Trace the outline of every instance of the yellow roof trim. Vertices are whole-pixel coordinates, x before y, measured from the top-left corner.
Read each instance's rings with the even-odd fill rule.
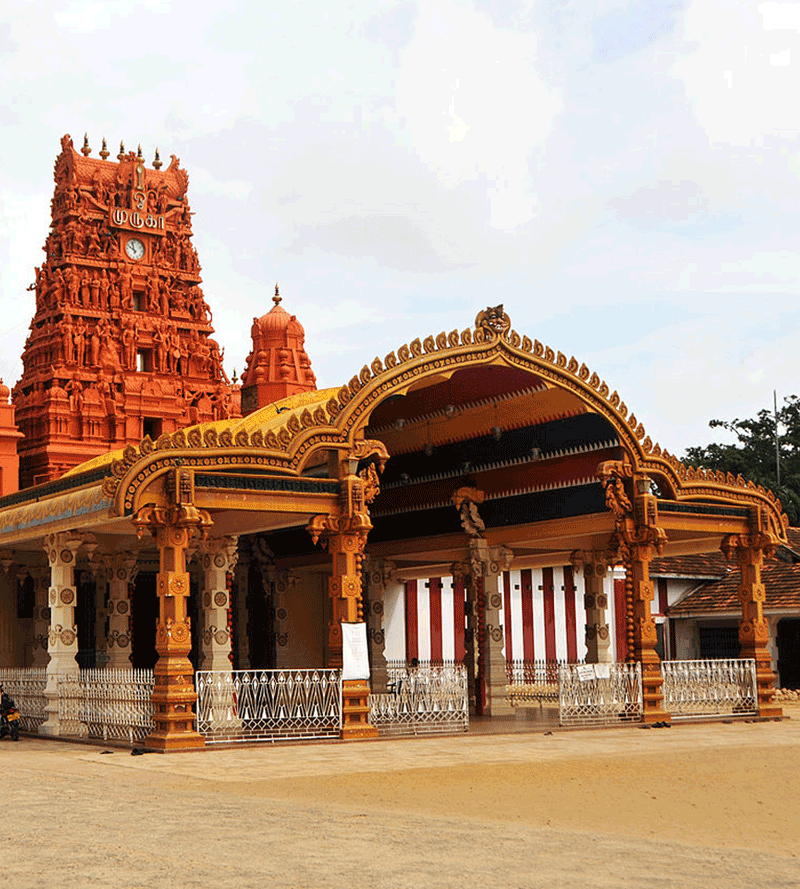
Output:
[[[250,434],[259,429],[264,432],[274,427],[282,426],[288,418],[288,414],[326,403],[329,399],[338,393],[338,387],[296,394],[270,404],[242,418],[217,420],[182,428],[184,432],[197,428],[203,433],[211,428],[219,433],[228,428],[235,437],[237,432],[243,430]],[[67,471],[64,476],[71,476],[100,468],[122,458],[124,449],[117,449],[99,455]]]

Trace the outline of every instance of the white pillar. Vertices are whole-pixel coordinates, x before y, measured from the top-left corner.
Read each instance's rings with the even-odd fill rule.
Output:
[[[484,641],[484,679],[486,695],[484,715],[513,715],[514,711],[507,699],[507,680],[504,635],[501,618],[504,609],[503,590],[501,580],[502,572],[508,568],[514,554],[504,546],[490,546],[484,539],[473,539],[470,543],[470,555],[473,583],[482,576],[484,593],[484,603],[483,614],[479,616],[480,626]]]
[[[573,566],[576,570],[582,567],[584,576],[584,604],[586,616],[585,631],[585,641],[587,650],[586,663],[612,663],[611,642],[607,615],[608,601],[604,588],[604,581],[608,568],[608,555],[602,552],[574,551],[570,558]]]
[[[36,668],[46,667],[49,661],[48,648],[48,633],[49,629],[48,606],[48,597],[50,574],[49,568],[36,566],[29,569],[30,573],[34,580],[34,634],[32,650],[32,666]]]
[[[371,691],[377,694],[387,692],[387,665],[385,653],[386,643],[386,629],[384,625],[385,597],[388,586],[395,580],[395,566],[393,562],[368,558],[366,567],[367,577],[367,599],[369,607],[367,612],[364,616],[367,624],[368,642],[370,650],[371,676]]]
[[[49,595],[50,621],[48,644],[49,662],[47,666],[47,683],[45,691],[46,702],[45,706],[46,720],[39,728],[40,735],[59,736],[63,729],[59,716],[59,677],[63,675],[78,675],[79,669],[76,659],[78,650],[77,629],[75,622],[76,591],[74,581],[74,569],[77,550],[84,541],[84,535],[73,532],[61,532],[45,536],[44,544],[49,560],[51,573]]]
[[[108,629],[107,644],[108,656],[107,667],[111,669],[127,669],[131,667],[132,642],[130,628],[132,602],[131,587],[138,571],[136,553],[128,551],[108,556],[109,601],[108,606]]]
[[[238,658],[237,662],[240,669],[248,669],[250,665],[248,626],[249,617],[247,603],[250,560],[249,556],[238,560],[234,570],[235,584],[235,601],[231,601],[231,607],[236,609],[236,642]]]
[[[211,538],[201,543],[202,564],[204,576],[204,590],[202,598],[202,652],[200,662],[203,670],[218,671],[231,671],[232,667],[230,656],[231,652],[231,638],[228,626],[228,612],[230,605],[229,580],[237,560],[237,535],[217,538]]]
[[[265,585],[272,583],[274,591],[273,600],[273,627],[275,638],[275,665],[277,669],[286,668],[289,637],[289,615],[288,600],[296,604],[298,600],[296,593],[299,581],[297,574],[289,570],[271,568],[267,569],[262,567],[262,574],[265,579]],[[269,578],[274,577],[274,582]]]

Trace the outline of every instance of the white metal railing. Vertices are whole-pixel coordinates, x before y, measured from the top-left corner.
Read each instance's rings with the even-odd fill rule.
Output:
[[[463,664],[426,662],[412,666],[403,662],[391,661],[387,665],[389,694],[370,694],[370,722],[377,727],[380,736],[393,736],[464,732],[469,729],[469,706],[466,669]]]
[[[643,716],[643,705],[641,663],[613,663],[609,664],[562,664],[559,668],[559,720],[561,725],[603,725],[626,722],[639,722]]]
[[[526,706],[537,703],[541,709],[544,703],[557,704],[559,699],[558,682],[559,667],[567,663],[564,661],[540,659],[542,660],[511,660],[506,662],[507,688],[507,701],[513,707]]]
[[[757,711],[756,665],[754,659],[709,659],[705,660],[663,661],[661,665],[663,680],[664,708],[676,721],[718,715],[755,715]]]
[[[154,729],[152,697],[154,682],[154,671],[145,669],[99,669],[93,668],[58,677],[58,695],[59,717],[63,734],[122,741],[132,744],[143,739]]]
[[[21,720],[21,728],[25,731],[36,733],[40,725],[46,720],[45,705],[46,670],[43,666],[36,668],[6,668],[0,669],[0,684],[13,699],[20,712]]]
[[[287,669],[283,670],[200,671],[194,674],[197,693],[197,727],[207,743],[339,737],[342,725],[342,696],[341,673],[338,669]]]

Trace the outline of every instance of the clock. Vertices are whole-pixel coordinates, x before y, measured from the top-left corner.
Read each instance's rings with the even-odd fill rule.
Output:
[[[125,245],[125,251],[128,257],[134,260],[140,260],[144,257],[145,250],[143,242],[137,238],[130,238]]]

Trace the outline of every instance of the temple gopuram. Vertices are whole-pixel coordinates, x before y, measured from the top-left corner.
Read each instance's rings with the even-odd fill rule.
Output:
[[[51,228],[44,247],[45,261],[35,271],[35,310],[23,356],[23,374],[11,393],[20,433],[21,487],[54,479],[100,452],[138,443],[146,435],[153,439],[193,423],[239,416],[238,394],[222,368],[223,352],[212,337],[211,313],[202,293],[199,261],[192,243],[191,212],[187,198],[188,176],[175,157],[165,170],[157,154],[150,169],[140,153],[120,151],[114,163],[104,143],[99,158],[92,158],[87,139],[80,154],[66,136],[55,164]]]
[[[775,554],[799,564],[784,512],[773,493],[742,478],[687,466],[652,440],[620,394],[580,360],[515,330],[503,305],[484,308],[449,331],[427,332],[383,356],[366,355],[347,383],[318,390],[300,320],[285,310],[276,285],[270,308],[250,326],[252,346],[240,384],[227,378],[203,293],[187,195],[188,177],[175,156],[168,167],[122,148],[114,162],[104,144],[99,159],[65,135],[56,164],[51,228],[32,290],[36,299],[19,382],[0,391],[0,680],[20,698],[27,729],[47,736],[113,738],[165,752],[219,742],[331,737],[351,739],[467,728],[470,715],[510,719],[518,706],[555,706],[563,725],[626,721],[663,725],[686,716],[686,700],[724,700],[731,718],[776,718],[774,649],[762,578]],[[668,611],[691,586],[668,566],[713,552],[735,579],[738,612],[725,666],[674,659],[691,646],[665,630]]]

